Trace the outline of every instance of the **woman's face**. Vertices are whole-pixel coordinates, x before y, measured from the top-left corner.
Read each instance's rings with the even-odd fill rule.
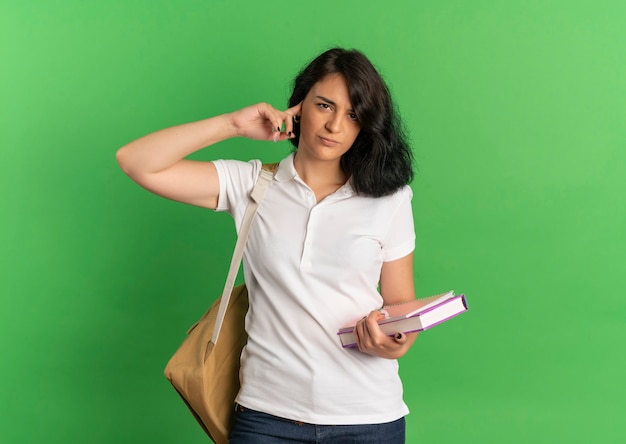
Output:
[[[348,88],[344,77],[339,73],[326,75],[318,82],[314,84],[302,102],[300,130],[298,149],[299,155],[309,156],[317,160],[330,160],[338,162],[343,154],[349,150],[359,133],[360,125],[350,102]]]

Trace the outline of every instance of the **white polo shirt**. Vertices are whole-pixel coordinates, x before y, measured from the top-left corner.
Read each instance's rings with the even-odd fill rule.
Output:
[[[249,408],[285,418],[316,424],[361,424],[390,422],[406,415],[409,410],[403,401],[397,361],[374,357],[354,349],[343,349],[337,334],[339,328],[381,306],[382,298],[377,289],[382,263],[403,257],[414,250],[415,237],[411,205],[412,191],[407,185],[391,196],[376,198],[357,196],[348,183],[318,203],[312,190],[298,177],[291,155],[282,161],[254,220],[244,255],[244,277],[249,290],[250,306],[245,322],[249,340],[242,354],[241,388],[236,401]],[[258,160],[248,162],[215,160],[221,189],[217,211],[229,211],[239,229],[249,195],[262,166]]]

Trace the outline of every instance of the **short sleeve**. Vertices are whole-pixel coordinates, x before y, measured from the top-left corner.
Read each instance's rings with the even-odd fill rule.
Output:
[[[393,195],[396,209],[390,213],[390,223],[387,234],[384,239],[382,247],[382,253],[383,261],[387,262],[402,258],[412,252],[415,247],[415,232],[412,207],[411,201],[413,194],[410,186],[406,186]]]
[[[253,160],[246,162],[235,160],[217,160],[213,162],[217,170],[219,183],[219,196],[216,211],[225,211],[231,213],[237,220],[237,214],[242,207],[245,208],[248,201],[248,197],[260,172],[261,164],[261,160]]]

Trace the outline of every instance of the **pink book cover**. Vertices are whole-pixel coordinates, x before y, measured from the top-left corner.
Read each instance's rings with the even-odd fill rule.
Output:
[[[412,301],[393,305],[385,306],[380,310],[386,317],[381,323],[393,321],[414,316],[426,311],[431,308],[456,297],[453,291],[449,291],[449,292],[427,297],[416,299]]]
[[[455,316],[466,310],[467,306],[464,295],[455,295],[453,291],[414,300],[409,302],[392,305],[384,306],[380,310],[386,317],[378,322],[385,333],[392,334],[396,331],[394,327],[408,328],[405,333],[427,329],[439,324],[450,318]],[[344,347],[348,347],[354,345],[354,338],[353,331],[356,320],[341,328],[338,332]],[[451,311],[443,307],[452,303],[456,307]],[[415,320],[402,322],[404,320],[413,318]],[[397,324],[395,326],[387,325],[393,323]]]

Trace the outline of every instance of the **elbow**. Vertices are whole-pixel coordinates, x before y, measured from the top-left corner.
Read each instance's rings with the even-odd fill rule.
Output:
[[[122,170],[122,171],[128,175],[130,171],[130,167],[126,147],[122,147],[116,151],[116,159],[119,166]]]
[[[145,168],[145,163],[134,152],[134,151],[127,146],[123,146],[117,150],[115,154],[116,160],[121,170],[133,181],[145,187],[144,184],[150,174]]]

